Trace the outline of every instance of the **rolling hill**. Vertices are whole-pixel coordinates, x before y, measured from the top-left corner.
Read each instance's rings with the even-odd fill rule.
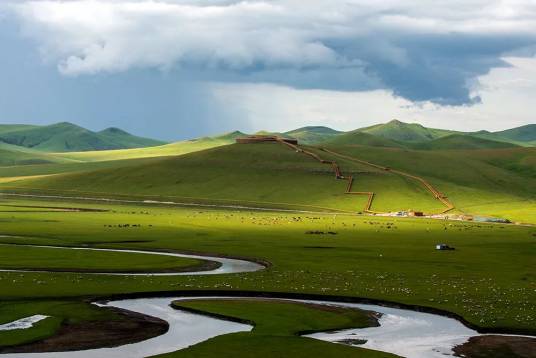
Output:
[[[46,192],[70,193],[105,197],[121,195],[142,198],[147,196],[170,200],[284,207],[314,207],[357,212],[362,210],[367,199],[363,196],[345,194],[347,181],[336,180],[331,167],[277,143],[227,145],[178,156],[121,161],[121,170],[114,165],[95,167],[95,163],[77,164],[77,171],[35,178],[0,185],[2,190],[42,190]],[[448,196],[458,211],[510,218],[514,220],[536,221],[536,148],[523,147],[448,151],[430,150],[413,150],[405,148],[358,146],[330,145],[331,150],[423,177]],[[352,175],[354,179],[353,191],[375,192],[372,209],[376,211],[419,210],[438,212],[441,206],[430,192],[417,181],[394,173],[333,156],[314,147],[304,147],[317,152],[324,159],[338,161],[344,175]]]
[[[494,134],[500,137],[519,142],[536,142],[536,124],[531,124],[498,132],[494,132]]]
[[[254,203],[259,206],[318,207],[357,212],[363,209],[366,197],[345,195],[347,182],[335,179],[332,167],[277,143],[251,144],[232,144],[243,133],[236,131],[227,134],[144,148],[50,153],[6,143],[0,143],[0,173],[2,189],[84,193],[101,196],[127,196],[168,198],[193,201],[228,202],[237,204]],[[422,185],[410,177],[396,175],[396,169],[421,177],[447,195],[460,212],[479,213],[536,222],[536,148],[521,147],[506,141],[493,140],[465,133],[425,128],[419,125],[393,122],[348,132],[338,132],[326,127],[306,127],[281,134],[300,138],[301,146],[317,153],[323,159],[336,161],[345,175],[354,177],[354,191],[375,193],[372,209],[379,212],[411,209],[438,212],[438,202]],[[324,139],[319,146],[394,170],[386,170],[329,154],[318,147],[302,144]],[[512,140],[531,140],[531,126],[506,132]],[[98,133],[107,141],[120,140],[130,135],[118,129],[109,129]],[[3,127],[4,135],[32,131],[43,127]],[[67,126],[76,133],[85,130]]]
[[[376,125],[359,129],[357,131],[400,142],[422,142],[431,140],[455,133],[454,131],[439,129],[428,128],[416,123],[405,123],[397,120],[393,120],[387,123]]]
[[[387,123],[380,124],[351,131],[334,133],[323,141],[315,142],[317,144],[363,145],[385,147],[403,147],[427,150],[442,149],[469,149],[502,148],[521,146],[529,147],[536,146],[536,125],[533,124],[498,132],[481,131],[475,132],[463,132],[432,128],[428,128],[416,123],[405,123],[397,120],[393,120]],[[370,136],[357,135],[357,133],[365,134]]]
[[[344,133],[332,137],[320,143],[320,144],[325,145],[361,145],[366,146],[389,147],[397,147],[401,148],[406,146],[405,145],[396,141],[379,136],[374,135],[358,130]]]
[[[2,134],[11,132],[16,131],[36,128],[39,126],[34,125],[14,124],[0,124],[0,133]]]
[[[518,145],[512,143],[487,139],[472,136],[464,134],[452,134],[429,141],[413,144],[411,147],[415,149],[436,150],[440,150],[483,149],[506,148],[518,147]]]
[[[426,179],[449,197],[459,211],[469,213],[502,217],[529,222],[536,222],[536,148],[515,147],[511,148],[456,150],[414,150],[402,148],[394,148],[342,146],[334,146],[330,148],[345,154],[417,175]]]
[[[164,142],[135,136],[116,128],[110,128],[100,132],[94,132],[70,123],[64,122],[46,126],[19,126],[11,125],[0,129],[0,141],[5,143],[47,152],[61,152],[82,151],[112,149],[131,148],[152,146],[162,144]]]
[[[56,153],[57,155],[67,159],[90,162],[93,161],[111,161],[127,159],[172,156],[180,155],[234,143],[236,138],[246,134],[238,131],[228,133],[212,137],[206,137],[150,147],[113,150],[85,151],[80,152]]]
[[[72,161],[67,158],[58,157],[48,153],[41,152],[27,148],[21,147],[0,142],[0,166],[16,166],[31,165],[55,163],[67,163]]]
[[[524,126],[496,132],[482,131],[477,132],[472,134],[472,135],[487,139],[511,143],[523,146],[536,146],[536,124],[530,124]]]
[[[345,132],[338,131],[328,127],[322,126],[308,126],[289,131],[284,133],[284,135],[290,137],[298,139],[300,143],[307,144],[316,144],[324,142],[329,139],[335,137]]]
[[[277,143],[265,143],[263,144],[227,145],[178,156],[160,158],[147,163],[139,159],[131,160],[131,164],[118,170],[113,167],[82,172],[60,174],[42,178],[42,180],[30,179],[16,182],[16,187],[22,190],[26,188],[49,190],[61,192],[88,192],[92,195],[111,196],[117,195],[166,197],[171,200],[220,202],[243,205],[257,201],[259,206],[268,206],[278,203],[282,206],[310,205],[340,209],[353,209],[364,206],[364,201],[356,205],[356,199],[344,195],[345,182],[335,180],[329,167],[308,159]],[[12,189],[15,184],[8,184]]]

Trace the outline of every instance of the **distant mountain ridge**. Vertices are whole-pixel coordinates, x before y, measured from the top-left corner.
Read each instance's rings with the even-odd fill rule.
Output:
[[[516,144],[507,142],[493,140],[461,134],[450,134],[430,141],[417,143],[412,145],[412,149],[440,150],[445,149],[494,149],[520,147]]]
[[[385,123],[366,127],[346,132],[337,130],[324,126],[307,126],[285,132],[260,131],[254,134],[274,135],[295,138],[303,145],[345,145],[402,148],[424,150],[484,149],[496,149],[520,146],[531,147],[536,146],[536,123],[506,130],[494,132],[487,131],[469,132],[430,128],[417,123],[407,123],[395,120]],[[97,132],[66,122],[45,126],[0,124],[0,144],[12,145],[9,150],[30,149],[34,152],[66,153],[71,152],[91,152],[155,147],[145,154],[156,152],[159,146],[166,145],[161,149],[168,155],[174,153],[173,148],[182,148],[176,153],[184,153],[186,144],[193,143],[192,148],[205,148],[233,143],[236,138],[248,134],[238,131],[229,132],[220,135],[203,137],[169,144],[164,142],[132,135],[119,128],[111,127]],[[121,152],[120,157],[140,155],[136,152]],[[105,153],[93,155],[79,155],[83,157],[94,157],[105,158]]]
[[[0,125],[0,142],[45,152],[64,152],[135,148],[153,146],[164,144],[166,142],[135,136],[130,134],[118,128],[108,128],[98,132],[94,132],[84,128],[68,122],[63,122],[45,126],[11,125]]]
[[[502,148],[521,146],[531,147],[536,145],[536,124],[532,124],[497,132],[482,131],[476,132],[465,132],[433,128],[429,128],[417,123],[407,123],[396,120],[358,129],[348,132],[341,132],[332,136],[324,136],[322,141],[319,137],[314,144],[349,145],[357,145],[389,147],[403,147],[426,150],[471,149]]]

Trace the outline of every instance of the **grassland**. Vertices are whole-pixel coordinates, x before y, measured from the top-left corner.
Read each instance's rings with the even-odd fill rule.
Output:
[[[119,160],[141,158],[155,157],[174,156],[195,152],[216,147],[230,144],[234,142],[233,136],[222,136],[218,137],[209,137],[192,140],[177,142],[158,146],[139,148],[112,150],[88,151],[81,152],[59,153],[54,154],[63,158],[87,162]]]
[[[39,152],[31,149],[16,146],[0,142],[0,166],[18,166],[53,163],[67,163],[72,162],[72,160],[52,155],[53,154]]]
[[[37,323],[30,329],[22,330],[2,331],[0,334],[0,347],[13,346],[38,341],[51,336],[64,324],[75,324],[83,322],[88,322],[117,320],[120,318],[113,312],[88,303],[78,301],[66,300],[30,300],[17,302],[7,301],[0,301],[0,311],[2,315],[0,319],[0,323],[7,323],[25,317],[32,316],[36,312],[49,317]]]
[[[329,148],[351,156],[414,174],[423,177],[448,196],[458,211],[470,214],[505,217],[515,221],[536,223],[536,166],[534,162],[536,155],[536,148],[516,148],[472,150],[424,151],[396,148],[384,148],[347,145],[349,146],[327,146]],[[351,170],[351,164],[341,162],[341,167],[343,171]]]
[[[470,222],[364,216],[356,215],[365,206],[366,196],[345,194],[348,182],[336,179],[331,167],[279,144],[228,145],[230,138],[208,139],[153,148],[106,152],[41,154],[58,161],[47,164],[0,167],[0,191],[139,200],[139,205],[87,201],[22,199],[0,195],[0,236],[0,244],[77,246],[131,249],[187,251],[264,260],[273,264],[264,271],[232,275],[206,276],[145,277],[57,273],[0,272],[0,324],[37,313],[53,316],[22,332],[0,332],[0,346],[52,336],[64,321],[88,321],[107,313],[84,306],[87,300],[122,294],[199,290],[273,292],[366,298],[447,311],[484,330],[535,333],[536,272],[532,261],[536,252],[536,232],[533,226],[489,224]],[[329,142],[326,147],[337,152],[423,177],[451,199],[459,213],[495,216],[536,224],[536,148],[506,148],[459,150],[417,150],[406,147],[353,145],[350,137],[346,143]],[[82,252],[66,255],[66,250],[0,245],[0,268],[32,268],[58,270],[144,271],[181,269],[198,262],[124,253]],[[342,317],[313,321],[306,318],[325,314],[309,309],[290,321],[285,307],[260,307],[253,303],[238,311],[227,303],[211,304],[202,309],[258,322],[259,332],[219,337],[189,350],[202,358],[210,348],[228,352],[241,342],[268,356],[259,346],[285,341],[286,349],[307,352],[295,334],[306,323],[324,329]],[[419,182],[389,171],[327,153],[316,147],[304,147],[329,160],[336,160],[345,175],[354,176],[353,191],[375,192],[372,210],[388,211],[413,209],[436,213],[442,206]],[[270,212],[228,209],[187,208],[140,203],[149,200],[307,210],[303,212]],[[265,327],[268,314],[283,311],[281,324],[289,324],[290,329],[280,333]],[[330,354],[352,348],[307,340],[307,347]],[[438,252],[434,249],[437,243],[448,243],[455,251]],[[99,211],[67,211],[63,208],[106,209]],[[55,307],[65,306],[70,307],[59,314]],[[18,153],[37,155],[29,148]]]
[[[65,153],[41,153],[29,150],[17,152],[16,161],[9,155],[4,155],[5,164],[27,164],[52,162],[48,164],[0,167],[0,189],[7,190],[41,192],[93,197],[130,197],[195,202],[287,208],[305,207],[358,212],[365,208],[366,198],[345,195],[344,183],[331,180],[330,168],[307,157],[272,144],[230,145],[241,132],[233,132],[222,136],[210,137],[149,148]],[[534,148],[517,148],[509,143],[494,141],[451,131],[431,129],[415,124],[392,121],[388,123],[343,133],[323,127],[306,127],[292,132],[310,141],[320,141],[324,137],[330,139],[321,144],[338,152],[422,177],[447,196],[456,208],[455,213],[501,217],[520,222],[536,222],[536,169]],[[340,162],[344,175],[352,175],[356,181],[353,191],[374,192],[375,196],[371,210],[378,212],[412,210],[436,213],[442,210],[422,185],[409,178],[328,156],[311,147],[324,158]],[[502,134],[513,140],[530,140],[533,127],[527,126]]]
[[[374,322],[365,312],[351,309],[334,308],[285,302],[269,301],[234,300],[197,300],[195,301],[179,301],[174,303],[174,308],[199,311],[204,313],[227,317],[232,320],[245,321],[255,324],[252,332],[230,334],[213,338],[207,341],[189,348],[170,354],[161,355],[158,357],[214,357],[217,351],[219,357],[250,357],[253,353],[255,357],[348,357],[396,357],[390,354],[318,341],[310,338],[300,337],[299,333],[306,332],[351,328],[368,327]]]
[[[253,144],[223,146],[176,157],[150,158],[88,163],[43,165],[19,169],[0,168],[0,174],[6,178],[17,173],[27,175],[40,175],[57,172],[55,176],[12,180],[4,179],[0,189],[92,196],[107,196],[122,195],[141,198],[148,196],[180,201],[227,203],[261,206],[295,207],[291,205],[358,212],[365,206],[366,198],[346,195],[346,182],[334,180],[330,167],[280,145],[272,144]],[[523,222],[536,222],[536,194],[535,148],[508,148],[500,149],[428,151],[393,148],[345,145],[337,146],[329,145],[328,149],[423,177],[448,196],[460,213],[501,217]],[[352,190],[376,193],[372,208],[377,211],[418,210],[432,213],[440,211],[442,205],[418,182],[401,176],[331,155],[310,147],[325,159],[338,161],[344,175],[352,175],[356,181]]]
[[[235,145],[221,147],[171,158],[149,159],[147,163],[121,161],[122,169],[117,170],[115,165],[92,171],[83,171],[6,183],[0,186],[5,189],[32,190],[90,196],[111,196],[119,194],[130,196],[159,196],[175,200],[184,200],[225,202],[245,205],[291,207],[298,205],[304,208],[310,207],[359,212],[365,207],[366,197],[345,194],[347,182],[336,180],[330,166],[323,164],[281,145],[269,143],[265,144]],[[388,211],[413,209],[434,210],[441,205],[417,182],[373,168],[348,161],[343,168],[345,174],[357,174],[354,190],[374,191],[376,195],[373,210]],[[43,173],[32,170],[28,174]],[[322,154],[325,158],[330,159],[330,155]],[[71,164],[64,168],[73,168]]]
[[[113,211],[69,213],[53,212],[0,213],[3,234],[19,235],[24,238],[0,238],[5,243],[68,245],[84,245],[100,247],[181,250],[264,259],[274,264],[265,271],[237,275],[174,277],[127,277],[105,276],[97,278],[81,274],[1,273],[2,287],[0,299],[18,301],[32,297],[36,299],[55,298],[59,291],[65,299],[135,292],[201,290],[239,290],[308,293],[369,298],[437,308],[458,314],[473,324],[487,329],[534,332],[535,273],[532,263],[536,248],[534,240],[536,233],[533,227],[440,221],[423,219],[399,219],[311,214],[271,213],[240,211],[197,210],[147,206],[142,207],[104,205]],[[117,222],[142,224],[141,228],[120,229],[106,226]],[[438,252],[433,249],[439,241],[455,247],[456,251]],[[45,267],[48,261],[36,255],[32,267]],[[336,232],[336,235],[307,234],[311,231]],[[3,310],[0,321],[6,321]]]
[[[39,270],[43,269],[60,272],[64,271],[85,272],[127,272],[131,273],[142,272],[167,272],[180,271],[191,267],[195,267],[201,264],[200,260],[135,253],[126,253],[98,251],[59,249],[40,247],[3,245],[0,252],[0,269],[16,270],[21,269]],[[36,256],[42,263],[36,267]]]

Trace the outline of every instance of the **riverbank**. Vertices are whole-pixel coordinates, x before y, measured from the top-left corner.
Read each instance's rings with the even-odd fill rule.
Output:
[[[115,315],[118,319],[111,320],[89,321],[77,323],[63,322],[60,327],[53,336],[35,342],[9,347],[0,347],[0,354],[17,353],[58,352],[72,351],[76,351],[109,347],[116,347],[128,344],[144,341],[154,337],[159,336],[167,332],[169,328],[169,324],[165,320],[151,316],[118,308],[109,308]]]

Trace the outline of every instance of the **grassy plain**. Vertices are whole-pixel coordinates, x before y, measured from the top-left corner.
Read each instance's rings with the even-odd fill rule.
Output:
[[[535,228],[510,225],[483,224],[422,219],[398,219],[362,216],[306,213],[278,213],[176,208],[160,206],[137,206],[78,203],[66,203],[73,206],[106,207],[109,212],[0,212],[1,234],[20,237],[0,237],[0,242],[29,244],[177,250],[202,252],[262,259],[272,263],[271,267],[261,272],[212,276],[141,277],[98,276],[62,273],[0,273],[2,285],[0,299],[15,302],[29,298],[45,299],[57,296],[60,291],[63,298],[95,297],[120,293],[193,290],[242,290],[305,293],[362,297],[437,308],[458,314],[474,325],[488,329],[533,332],[536,295],[536,274],[532,263],[536,248]],[[437,252],[434,248],[441,241],[455,247],[455,251]],[[48,261],[37,255],[29,265],[44,268]],[[140,224],[138,228],[108,227],[118,223]],[[29,204],[21,201],[4,200],[4,204]],[[311,231],[334,232],[338,234],[307,234]],[[0,321],[5,321],[6,310],[0,311]]]
[[[226,145],[180,156],[133,158],[153,148],[121,152],[117,156],[76,153],[65,154],[61,163],[0,167],[0,190],[59,195],[183,201],[305,210],[309,212],[274,212],[146,204],[114,204],[105,202],[34,200],[0,196],[0,236],[0,243],[202,252],[264,260],[273,264],[261,272],[212,276],[122,276],[81,274],[0,272],[0,324],[37,313],[53,316],[22,332],[0,332],[0,346],[30,341],[51,335],[66,320],[89,320],[107,313],[85,304],[85,300],[117,294],[162,291],[215,290],[316,294],[366,298],[434,308],[457,314],[473,325],[488,330],[536,333],[536,274],[533,261],[536,250],[536,228],[528,226],[420,219],[377,217],[355,215],[365,206],[366,196],[344,194],[348,182],[336,179],[330,167],[278,144]],[[332,150],[424,177],[452,200],[458,212],[504,217],[519,221],[536,223],[536,148],[431,151],[330,144]],[[121,253],[81,252],[68,255],[62,250],[0,245],[0,268],[18,268],[149,271],[157,269],[178,269],[197,262],[172,258]],[[325,159],[338,161],[344,174],[355,177],[353,191],[375,191],[373,210],[441,210],[441,206],[419,182],[312,148]],[[307,352],[289,329],[280,338],[275,331],[244,337],[252,349],[267,344],[275,347],[273,340],[284,341],[287,349]],[[239,313],[226,306],[205,307],[262,324],[269,312],[285,312],[286,307],[260,309],[252,304]],[[231,350],[240,340],[223,336],[192,349],[202,357],[212,344]],[[306,340],[327,355],[345,347]],[[106,209],[102,211],[65,212],[64,207]],[[454,251],[436,252],[437,242],[456,247]],[[296,328],[305,322],[290,322]],[[61,313],[55,308],[67,305]]]
[[[31,316],[38,313],[49,317],[35,324],[32,328],[23,330],[0,331],[0,347],[13,346],[37,341],[51,336],[60,328],[62,324],[75,324],[81,322],[99,321],[106,320],[106,321],[119,319],[119,317],[113,312],[85,302],[69,300],[30,300],[12,301],[0,301],[0,312],[2,312],[0,319],[0,324],[10,322],[25,317]],[[34,283],[35,287],[39,287],[39,283]]]
[[[148,197],[159,200],[206,202],[225,202],[237,205],[274,206],[285,208],[299,206],[358,212],[364,209],[366,197],[345,194],[347,182],[335,179],[331,167],[281,145],[268,144],[227,145],[178,156],[116,160],[91,162],[24,166],[0,169],[0,190],[28,191],[86,196],[112,197],[120,195],[139,198]],[[455,212],[487,216],[503,217],[515,221],[536,223],[536,148],[475,149],[471,150],[415,150],[396,148],[344,145],[328,145],[330,150],[423,177],[449,198],[456,208]],[[354,179],[353,191],[375,192],[372,210],[381,211],[415,210],[430,213],[440,212],[444,208],[423,185],[416,181],[389,172],[331,155],[313,147],[307,147],[325,159],[338,161],[344,175],[352,175]]]
[[[99,163],[102,167],[84,171],[82,166],[75,172],[0,184],[0,188],[23,191],[31,190],[92,196],[111,196],[119,194],[130,196],[158,196],[172,200],[225,201],[239,205],[254,204],[258,206],[276,205],[280,207],[309,206],[356,212],[363,210],[367,197],[345,194],[347,182],[343,180],[336,180],[331,167],[281,145],[269,144],[231,145],[170,158],[125,161],[120,161],[121,171],[111,162]],[[344,174],[354,174],[356,191],[372,191],[376,193],[373,210],[390,211],[413,209],[434,211],[442,207],[427,190],[418,183],[390,173],[354,163],[348,162],[343,167]],[[36,169],[25,173],[35,175],[44,174]],[[74,165],[64,165],[61,170],[69,170]],[[331,159],[329,155],[322,154],[326,159]],[[95,167],[98,163],[87,163]],[[4,171],[3,175],[10,176]]]
[[[35,270],[44,269],[53,271],[112,272],[126,272],[130,273],[143,272],[168,272],[179,271],[202,264],[200,260],[136,253],[128,253],[48,248],[20,245],[0,245],[0,269],[31,269]]]

